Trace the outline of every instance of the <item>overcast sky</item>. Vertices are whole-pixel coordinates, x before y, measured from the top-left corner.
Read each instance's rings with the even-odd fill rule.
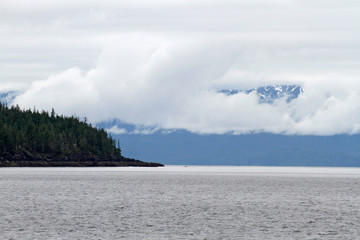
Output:
[[[304,134],[327,135],[346,133],[351,134],[360,133],[360,1],[352,0],[333,1],[301,0],[253,0],[249,1],[231,0],[214,1],[210,0],[156,0],[150,1],[120,0],[64,0],[42,1],[13,0],[0,2],[0,91],[16,90],[22,92],[14,101],[23,108],[54,109],[59,113],[86,116],[93,123],[117,118],[125,122],[168,129],[185,129],[199,133],[233,133],[266,132],[289,134]],[[299,98],[289,103],[279,101],[272,104],[259,104],[254,94],[226,96],[218,93],[219,89],[246,89],[273,84],[298,84],[303,86],[304,92]]]

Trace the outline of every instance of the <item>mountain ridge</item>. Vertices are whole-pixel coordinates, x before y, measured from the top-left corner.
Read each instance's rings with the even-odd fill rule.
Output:
[[[261,103],[265,103],[272,104],[275,100],[283,98],[286,98],[286,102],[288,103],[297,98],[300,94],[304,92],[304,89],[299,85],[270,85],[266,86],[261,87],[244,90],[234,89],[222,89],[217,92],[222,93],[228,96],[235,95],[240,93],[249,94],[255,92],[259,99],[260,104]]]

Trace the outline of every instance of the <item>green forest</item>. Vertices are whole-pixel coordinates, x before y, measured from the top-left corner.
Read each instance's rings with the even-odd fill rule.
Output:
[[[21,110],[18,105],[9,107],[5,104],[0,103],[0,155],[4,156],[9,155],[27,155],[39,158],[79,154],[80,155],[117,158],[121,156],[121,151],[119,146],[113,138],[103,129],[98,129],[90,124],[86,123],[86,120],[82,121],[75,117],[66,117],[57,115],[53,109],[51,113],[45,111],[29,110]]]

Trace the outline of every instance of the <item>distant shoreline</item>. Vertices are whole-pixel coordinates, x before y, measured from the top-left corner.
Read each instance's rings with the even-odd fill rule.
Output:
[[[129,158],[122,157],[118,158],[102,158],[90,156],[81,156],[80,155],[67,157],[68,156],[60,156],[52,158],[40,159],[42,158],[29,158],[31,159],[17,158],[16,156],[12,156],[0,157],[0,167],[126,167],[130,166],[135,167],[163,167],[164,165],[160,163],[146,162]]]
[[[163,165],[158,163],[133,162],[120,162],[116,161],[110,162],[59,162],[34,161],[21,161],[17,162],[4,161],[0,162],[0,166],[1,168],[8,167],[163,167]]]

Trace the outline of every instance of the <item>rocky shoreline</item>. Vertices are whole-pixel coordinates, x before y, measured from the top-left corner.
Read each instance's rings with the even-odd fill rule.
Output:
[[[150,162],[144,162],[139,160],[128,158],[123,157],[111,158],[105,158],[94,156],[73,155],[69,156],[40,157],[36,157],[20,155],[10,156],[0,156],[0,167],[131,167],[129,166],[138,167],[160,167],[164,166],[163,164]]]

